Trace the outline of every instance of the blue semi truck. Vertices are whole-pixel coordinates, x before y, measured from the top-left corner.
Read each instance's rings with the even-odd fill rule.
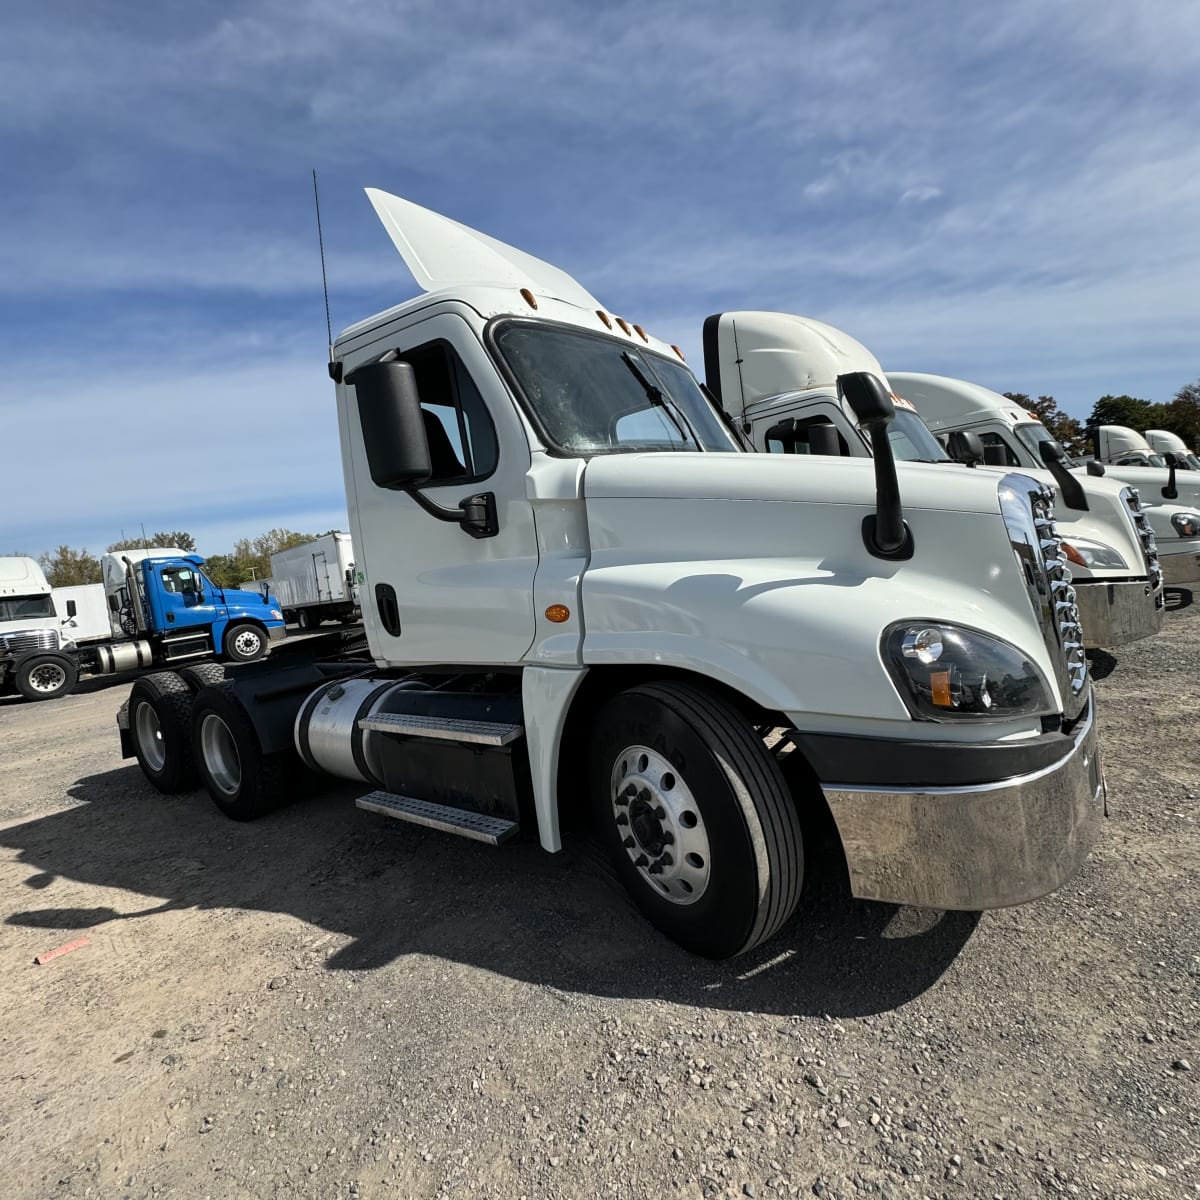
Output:
[[[16,690],[31,700],[50,699],[71,692],[81,675],[106,674],[158,665],[176,666],[212,657],[233,662],[253,662],[265,656],[271,643],[284,637],[285,627],[280,604],[274,594],[217,587],[203,572],[204,558],[175,548],[147,548],[109,553],[101,560],[102,576],[112,635],[107,641],[77,645],[70,635],[71,601],[64,621],[54,613],[44,575],[27,573],[28,587],[46,593],[41,608],[29,601],[21,611],[31,613],[45,611],[44,618],[5,622],[0,632],[0,689]]]

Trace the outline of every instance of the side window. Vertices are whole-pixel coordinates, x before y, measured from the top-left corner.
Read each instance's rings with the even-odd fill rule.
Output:
[[[833,427],[836,431],[836,426],[827,415],[818,415],[806,418],[798,418],[791,422],[786,433],[777,433],[779,425],[768,429],[765,435],[765,448],[768,453],[801,454],[806,455],[812,453],[809,443],[809,430],[816,425]],[[838,440],[842,456],[847,456],[850,452],[849,446],[841,431],[837,430]]]
[[[448,342],[439,341],[404,352],[402,356],[413,368],[421,400],[433,471],[430,484],[471,482],[491,474],[496,467],[498,455],[495,430],[483,400],[467,369]]]
[[[164,590],[171,593],[187,595],[196,593],[199,589],[195,572],[189,568],[171,567],[162,569],[161,576]]]
[[[1014,466],[1021,465],[1019,459],[1002,436],[994,432],[982,432],[980,436],[984,446],[997,445],[1003,447],[1006,456],[1005,465]]]

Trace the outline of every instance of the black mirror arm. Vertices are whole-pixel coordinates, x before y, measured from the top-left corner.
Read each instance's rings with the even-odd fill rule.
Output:
[[[1163,498],[1171,500],[1177,499],[1179,494],[1176,484],[1176,475],[1177,467],[1175,458],[1172,456],[1167,460],[1169,473],[1167,485],[1160,490]]]
[[[494,493],[486,492],[467,497],[461,501],[456,509],[446,508],[429,499],[419,488],[412,486],[404,489],[424,511],[438,520],[457,524],[471,536],[478,539],[495,536],[498,532],[498,516]]]
[[[863,527],[864,540],[872,554],[887,559],[909,559],[913,552],[912,534],[903,518],[900,496],[893,454],[886,423],[881,422],[870,427],[869,432],[876,469],[876,513],[864,518]]]
[[[1039,453],[1044,464],[1054,477],[1064,504],[1069,508],[1078,511],[1087,511],[1089,507],[1085,492],[1079,479],[1065,467],[1063,450],[1053,442],[1042,441],[1039,445]]]

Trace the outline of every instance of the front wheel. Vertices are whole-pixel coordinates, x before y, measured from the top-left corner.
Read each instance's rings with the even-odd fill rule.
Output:
[[[65,695],[72,691],[78,681],[78,667],[74,659],[65,654],[53,652],[40,652],[26,656],[17,662],[14,675],[16,688],[25,698],[32,701],[49,700]]]
[[[234,662],[247,663],[260,660],[267,653],[268,645],[266,634],[259,626],[248,623],[240,623],[231,626],[226,632],[223,644],[224,648],[224,657]]]
[[[746,952],[776,933],[798,905],[803,879],[803,843],[796,808],[777,763],[744,717],[720,696],[693,685],[663,682],[634,687],[617,695],[598,713],[591,742],[589,768],[592,811],[601,838],[618,874],[643,913],[661,931],[688,950],[710,958],[727,958]]]

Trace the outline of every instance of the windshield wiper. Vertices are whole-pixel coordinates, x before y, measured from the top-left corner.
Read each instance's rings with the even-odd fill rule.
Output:
[[[673,407],[666,399],[661,389],[647,377],[635,359],[628,351],[624,351],[621,356],[628,368],[641,385],[651,406],[661,409],[678,431],[683,441],[694,440],[698,446],[698,440],[692,435],[689,439],[689,434],[676,416]]]

